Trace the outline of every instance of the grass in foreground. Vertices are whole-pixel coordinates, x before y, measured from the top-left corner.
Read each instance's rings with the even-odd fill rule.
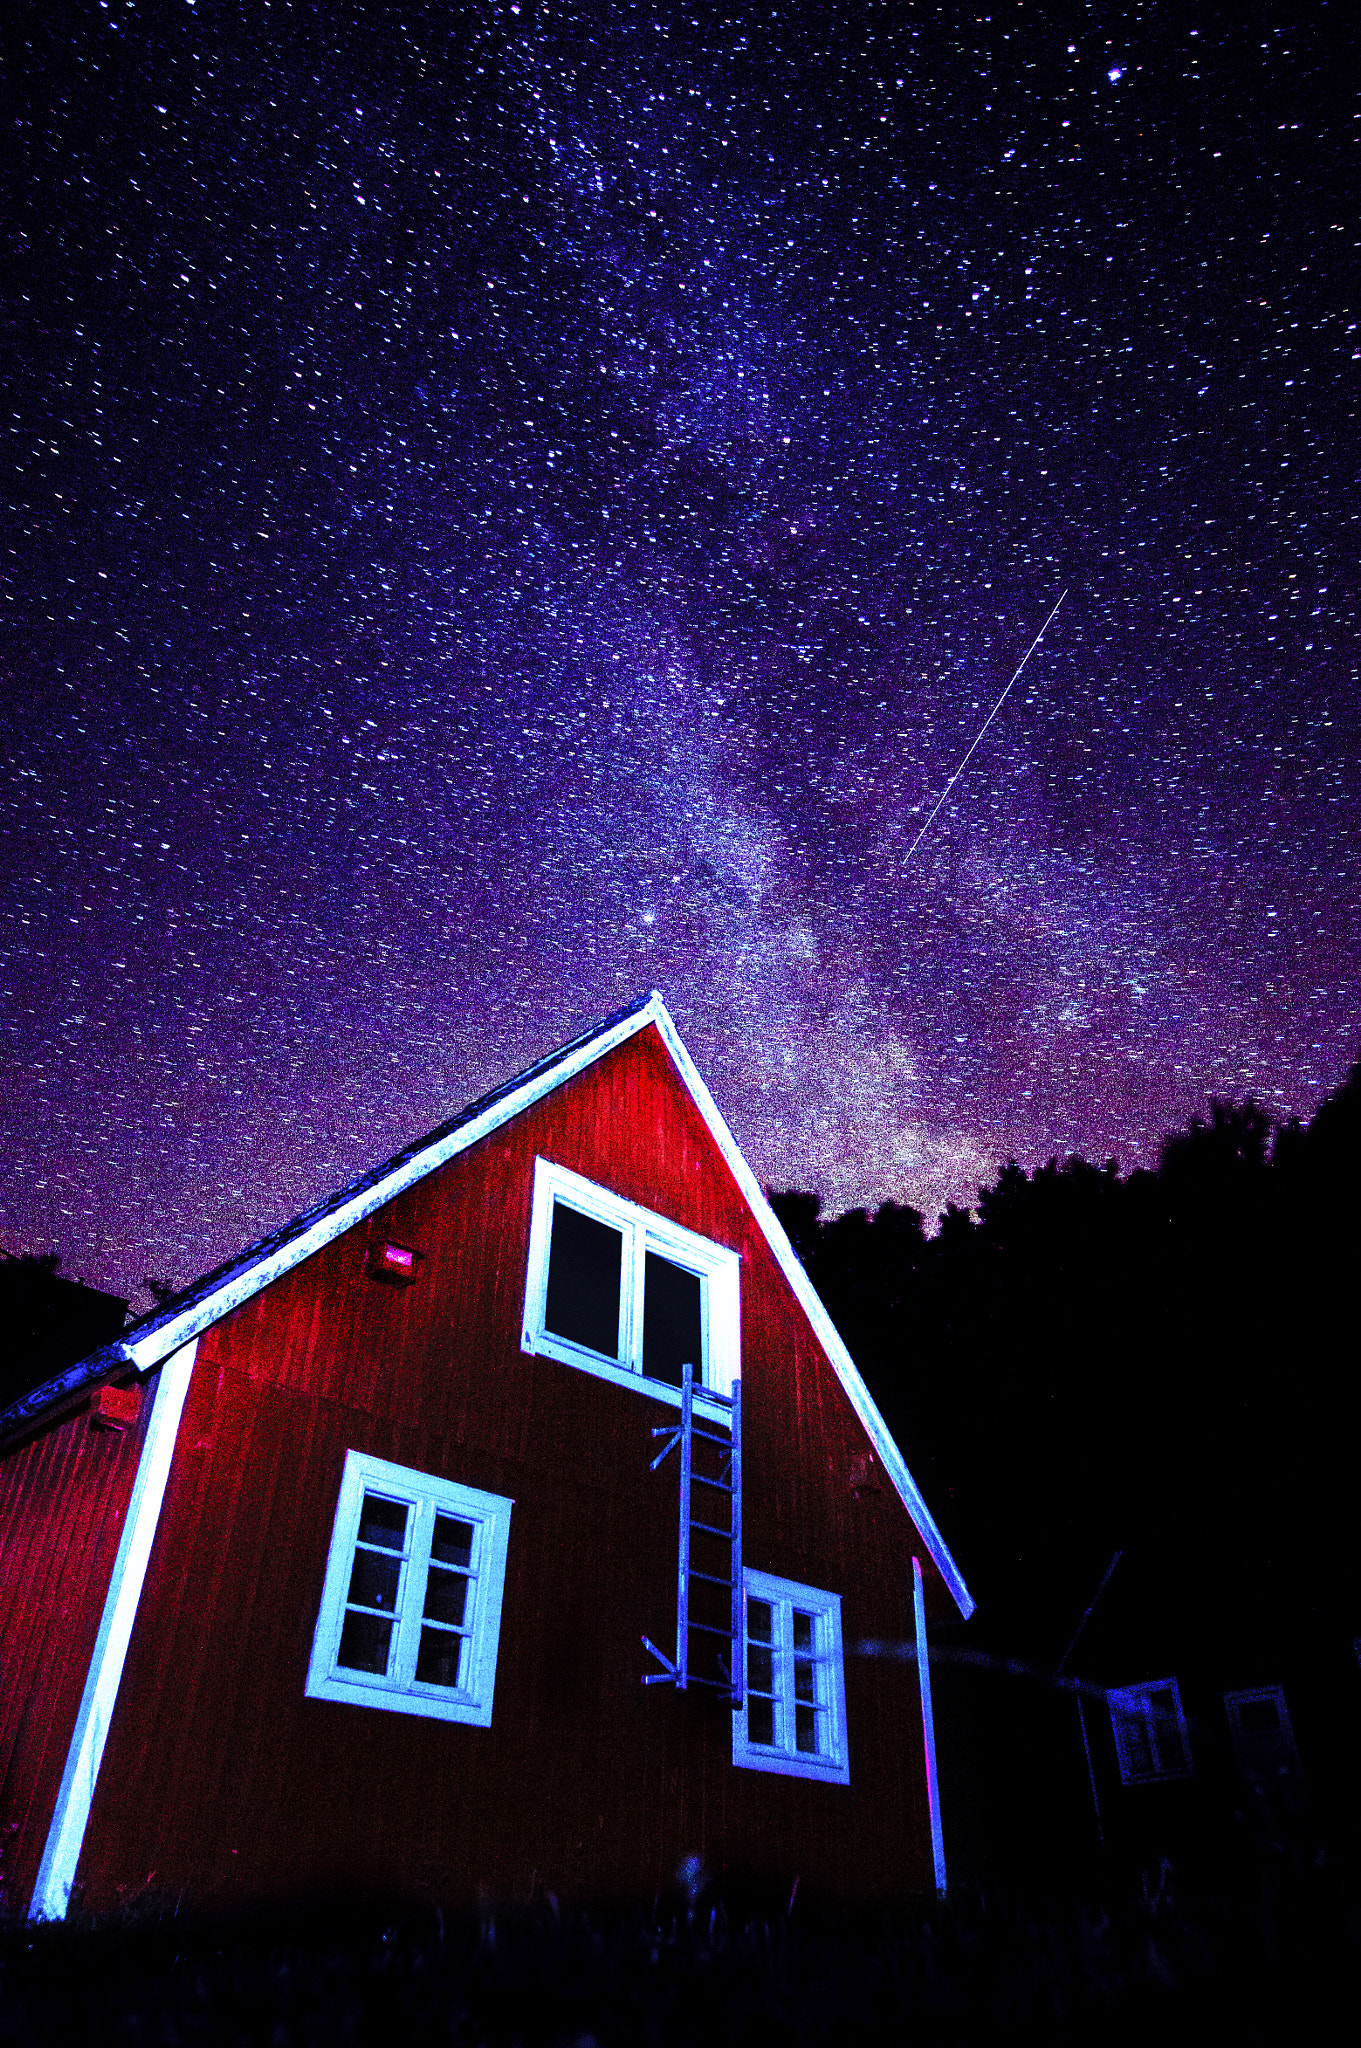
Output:
[[[192,1918],[163,1907],[0,1931],[0,2043],[5,2048],[48,2048],[48,2044],[306,2044],[452,2044],[457,2048],[663,2048],[733,2044],[1052,2042],[1174,2042],[1233,2036],[1235,2047],[1304,2031],[1331,2039],[1330,2014],[1349,2010],[1361,1938],[1361,1909],[1354,1883],[1335,1872],[1268,1873],[1229,1890],[1183,1885],[1166,1869],[1114,1901],[980,1892],[919,1907],[857,1913],[739,1914],[709,1899],[671,1913],[589,1911],[545,1901],[464,1917],[339,1904],[227,1919]]]

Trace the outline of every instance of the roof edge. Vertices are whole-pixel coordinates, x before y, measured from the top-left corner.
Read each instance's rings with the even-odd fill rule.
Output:
[[[908,1513],[964,1620],[977,1606],[907,1466],[903,1453],[889,1430],[845,1344],[708,1089],[683,1044],[659,994],[656,1024],[686,1087],[693,1096],[738,1185],[762,1229],[772,1253],[798,1299]]]
[[[0,1445],[45,1419],[49,1411],[117,1371],[132,1368],[144,1376],[227,1314],[424,1177],[641,1030],[665,1007],[654,989],[575,1037],[479,1098],[431,1132],[253,1245],[126,1329],[119,1338],[0,1411]]]

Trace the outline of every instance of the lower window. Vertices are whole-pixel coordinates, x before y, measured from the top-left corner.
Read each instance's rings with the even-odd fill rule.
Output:
[[[1132,1687],[1110,1690],[1107,1694],[1122,1783],[1126,1785],[1192,1776],[1194,1771],[1186,1722],[1175,1677]]]
[[[844,1783],[849,1781],[840,1597],[749,1569],[744,1572],[746,1668],[743,1705],[733,1716],[733,1762],[742,1767]]]
[[[306,1685],[308,1696],[481,1725],[490,1724],[512,1501],[350,1450],[346,1458]]]

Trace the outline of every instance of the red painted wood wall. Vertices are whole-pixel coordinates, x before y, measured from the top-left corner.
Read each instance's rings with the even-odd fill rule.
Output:
[[[0,1458],[0,1660],[0,1913],[26,1913],[61,1778],[136,1470],[154,1389],[144,1388],[137,1425],[119,1433],[94,1425],[88,1403]]]
[[[462,1899],[532,1890],[650,1898],[693,1851],[719,1879],[791,1884],[847,1898],[930,1888],[931,1868],[918,1698],[911,1665],[846,1658],[850,1787],[733,1768],[730,1712],[711,1697],[641,1685],[643,1631],[665,1646],[675,1629],[676,1477],[650,1474],[651,1426],[675,1410],[519,1348],[534,1159],[539,1152],[741,1253],[746,1562],[842,1594],[845,1643],[905,1633],[915,1536],[896,1495],[851,1490],[866,1436],[651,1026],[245,1304],[202,1338],[76,1883],[85,1906],[105,1907],[149,1887],[206,1903],[355,1888]],[[304,1698],[303,1688],[344,1456],[351,1447],[514,1498],[492,1727],[483,1729]],[[425,1253],[416,1285],[390,1289],[365,1276],[369,1247],[390,1237]],[[927,1569],[933,1611],[954,1610],[935,1572]]]

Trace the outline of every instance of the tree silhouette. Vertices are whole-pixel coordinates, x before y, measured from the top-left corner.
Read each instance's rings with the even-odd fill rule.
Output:
[[[128,1302],[58,1274],[60,1258],[56,1251],[38,1254],[0,1254],[0,1409],[60,1373],[117,1335],[124,1323]]]
[[[1353,1374],[1339,1380],[1335,1330],[1350,1328],[1361,1155],[1361,1062],[1307,1125],[1274,1130],[1260,1103],[1222,1099],[1163,1142],[1157,1169],[1120,1176],[1116,1161],[1052,1160],[1029,1175],[1012,1159],[979,1194],[975,1211],[950,1203],[929,1240],[915,1211],[892,1206],[825,1219],[817,1195],[789,1190],[772,1198],[808,1271],[857,1362],[997,1634],[1034,1642],[1046,1600],[1057,1614],[1117,1547],[1132,1545],[1227,1556],[1289,1549],[1314,1574],[1345,1575],[1343,1513],[1355,1440]]]
[[[1250,1096],[1240,1104],[1217,1096],[1212,1098],[1210,1120],[1195,1115],[1184,1132],[1167,1135],[1160,1149],[1159,1170],[1165,1181],[1174,1188],[1184,1181],[1209,1185],[1232,1185],[1241,1175],[1266,1170],[1274,1127],[1266,1111]]]

